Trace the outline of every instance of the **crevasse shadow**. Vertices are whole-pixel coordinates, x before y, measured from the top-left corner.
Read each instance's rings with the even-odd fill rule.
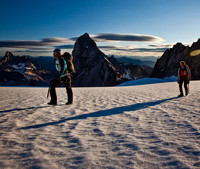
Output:
[[[34,125],[20,128],[18,129],[24,129],[22,130],[38,128],[49,126],[52,125],[55,125],[66,122],[66,121],[77,120],[86,119],[90,117],[98,117],[109,116],[118,114],[122,114],[125,111],[134,111],[144,109],[153,106],[158,105],[164,102],[172,100],[177,98],[179,97],[174,97],[166,99],[165,99],[149,102],[143,103],[139,103],[132,105],[125,106],[121,107],[111,108],[113,109],[102,110],[95,112],[94,112],[87,114],[80,115],[73,117],[59,120],[59,121],[50,122],[41,124]]]

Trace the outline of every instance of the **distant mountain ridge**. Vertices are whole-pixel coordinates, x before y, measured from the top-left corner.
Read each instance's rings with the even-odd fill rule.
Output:
[[[135,59],[127,57],[118,57],[120,58],[116,57],[117,60],[121,63],[126,63],[131,64],[138,65],[142,66],[145,65],[149,66],[153,68],[155,64],[155,62],[151,61],[144,61],[137,59]]]
[[[166,50],[163,54],[161,58],[158,59],[153,70],[151,78],[152,77],[156,77],[160,78],[172,76],[177,76],[177,72],[180,65],[179,66],[179,62],[183,60],[184,61],[187,63],[191,71],[191,75],[193,80],[199,80],[200,78],[200,55],[194,56],[190,56],[190,53],[195,50],[200,49],[200,39],[198,39],[198,41],[193,43],[191,47],[183,45],[182,43],[178,43],[171,48]]]
[[[113,56],[109,57],[104,54],[97,46],[94,40],[91,39],[89,35],[86,33],[79,37],[75,43],[72,53],[74,59],[73,61],[76,71],[76,73],[72,75],[72,86],[86,87],[109,86],[114,86],[119,84],[125,81],[138,79],[146,77],[152,77],[161,78],[173,76],[177,76],[177,71],[179,67],[179,63],[182,59],[188,64],[191,70],[192,78],[194,80],[200,79],[200,55],[194,56],[190,56],[190,53],[195,50],[200,49],[200,39],[196,42],[193,43],[191,47],[183,45],[182,43],[178,43],[171,48],[166,50],[160,58],[156,62],[154,68],[148,65],[154,64],[154,62],[148,61],[140,61],[136,59],[130,59],[125,57],[117,58]],[[0,85],[24,85],[26,86],[31,85],[44,86],[48,86],[51,79],[55,78],[56,70],[54,64],[54,57],[39,57],[19,56],[15,56],[10,52],[6,52],[5,56],[0,58]]]
[[[1,73],[0,80],[0,84],[3,85],[9,85],[13,86],[18,85],[28,86],[41,85],[39,86],[47,85],[49,82],[49,78],[50,80],[53,76],[52,72],[51,72],[47,70],[43,69],[41,65],[31,59],[31,57],[27,56],[15,56],[10,52],[7,51],[5,55],[0,61],[0,75]]]

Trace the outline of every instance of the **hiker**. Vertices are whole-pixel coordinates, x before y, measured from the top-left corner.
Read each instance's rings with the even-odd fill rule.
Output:
[[[65,52],[62,56],[62,52],[60,49],[56,49],[53,51],[53,55],[55,59],[54,61],[55,65],[56,68],[58,73],[57,74],[56,78],[51,81],[50,84],[50,91],[51,101],[47,104],[52,105],[57,105],[57,99],[56,92],[55,88],[61,85],[62,84],[64,84],[66,88],[66,90],[68,97],[68,102],[65,104],[68,105],[73,104],[73,94],[71,86],[71,73],[73,72],[68,69],[72,67],[71,66],[73,66],[72,59],[72,55],[67,52]],[[70,66],[67,61],[66,58],[66,57],[70,58],[71,58],[71,63],[72,65]],[[67,56],[65,57],[63,56]],[[73,68],[74,70],[74,67]]]
[[[190,70],[188,66],[185,62],[186,61],[180,61],[180,68],[178,70],[178,79],[177,81],[179,85],[180,94],[179,97],[185,96],[183,94],[182,84],[184,83],[185,93],[185,95],[188,95],[188,90],[189,90],[187,85],[189,85],[190,77],[191,79],[191,74]]]

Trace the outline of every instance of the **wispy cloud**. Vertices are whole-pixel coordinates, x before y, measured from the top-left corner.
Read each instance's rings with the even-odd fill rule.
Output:
[[[56,37],[51,37],[53,38],[45,38],[39,41],[40,40],[14,40],[4,41],[0,41],[0,47],[6,47],[19,48],[36,47],[47,47],[47,46],[51,47],[61,44],[72,43],[72,41],[68,39]]]
[[[53,43],[73,43],[73,41],[69,39],[58,37],[52,37],[50,38],[44,38],[43,37],[42,42]]]
[[[163,39],[159,37],[151,35],[128,34],[122,34],[104,33],[100,33],[102,34],[90,35],[90,37],[96,42],[102,42],[106,43],[115,44],[118,42],[127,42],[125,43],[132,42],[139,42],[143,43],[145,42],[152,43],[144,47],[139,47],[129,43],[131,45],[117,45],[99,46],[99,47],[104,53],[110,55],[108,54],[134,55],[132,54],[139,56],[160,56],[166,49],[167,48],[172,47],[168,44],[164,44],[160,43]],[[65,50],[70,50],[74,48],[74,43],[77,39],[76,37],[68,39],[67,38],[55,37],[51,37],[47,38],[44,38],[40,40],[14,40],[0,41],[0,48],[2,49],[1,53],[6,51],[6,49],[13,49],[10,51],[13,51],[19,53],[27,53],[25,54],[31,53],[29,54],[34,53],[34,54],[38,53],[50,53],[55,48],[59,48]]]
[[[168,48],[130,48],[130,46],[111,46],[107,45],[109,46],[99,46],[100,49],[105,50],[114,50],[130,52],[160,52],[158,53],[163,52]]]
[[[52,54],[52,50],[46,51],[48,50],[15,50],[12,52],[21,53],[50,53],[51,52]]]
[[[107,46],[97,46],[107,55],[113,55],[128,56],[137,56],[144,57],[149,56],[160,57],[167,48],[163,47],[162,49],[161,46],[160,46],[156,48],[156,47],[153,48],[148,46],[146,47],[139,48],[135,46],[131,45],[124,46],[122,45],[109,45]]]
[[[102,34],[104,33],[100,34],[98,34],[91,37],[98,42],[98,41],[102,42],[109,41],[120,41],[137,42],[159,42],[163,41],[163,39],[159,37],[151,35],[147,35],[133,34],[118,34],[106,33]]]
[[[54,46],[55,48],[66,49],[73,49],[74,47],[74,45],[60,45],[58,46]]]
[[[153,44],[149,45],[149,47],[160,48],[170,48],[175,44],[162,44],[156,45]]]
[[[108,42],[112,43],[115,42],[158,42],[165,41],[161,38],[156,36],[150,35],[133,34],[123,34],[117,33],[119,34],[107,33],[99,33],[101,34],[94,35],[90,35],[91,38],[96,42],[105,42],[103,43]],[[69,39],[75,41],[79,38],[77,37],[74,37],[72,38]]]

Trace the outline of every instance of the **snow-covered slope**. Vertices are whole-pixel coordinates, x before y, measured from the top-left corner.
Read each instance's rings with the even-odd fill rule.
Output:
[[[177,77],[175,76],[170,76],[172,77],[167,77],[160,79],[162,78],[142,78],[137,80],[133,80],[127,81],[117,86],[127,86],[142,85],[149,84],[162,83],[171,82],[175,82],[177,81]]]
[[[57,88],[58,102],[58,106],[48,106],[46,96],[47,88],[30,88],[0,87],[0,94],[0,168],[51,168],[55,169],[70,168],[151,168],[200,168],[200,81],[194,81],[190,83],[190,95],[180,98],[175,97],[179,94],[177,82],[123,87],[79,88],[73,88],[74,96],[74,104],[71,106],[65,106],[66,98],[65,88]]]

